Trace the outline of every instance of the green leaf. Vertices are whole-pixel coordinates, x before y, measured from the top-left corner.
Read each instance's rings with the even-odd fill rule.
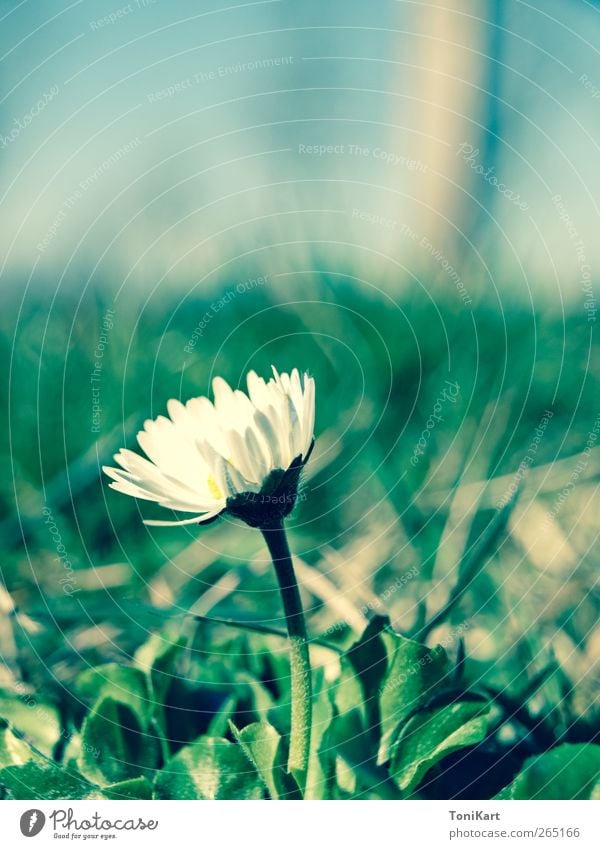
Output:
[[[334,711],[331,695],[323,674],[323,670],[317,670],[314,679],[314,688],[311,742],[304,799],[330,799],[335,777],[335,752],[333,746],[332,724],[334,716]]]
[[[104,698],[93,708],[84,721],[81,736],[81,750],[78,760],[79,769],[89,779],[100,785],[111,784],[146,774],[150,775],[157,765],[158,757],[158,741],[154,735],[146,732],[140,723],[138,716],[126,705],[111,698]]]
[[[65,799],[103,799],[104,795],[101,789],[85,780],[81,775],[74,771],[62,769],[57,765],[50,762],[36,763],[30,762],[21,766],[11,766],[0,770],[0,786],[4,787],[10,799],[42,799],[46,800]]]
[[[389,659],[386,646],[381,636],[388,623],[387,618],[376,616],[369,624],[360,638],[341,658],[341,672],[336,691],[336,704],[341,714],[358,708],[362,712],[366,727],[376,729],[380,722],[379,703],[379,691],[386,674]]]
[[[237,695],[233,694],[228,696],[211,719],[207,729],[207,737],[223,737],[227,732],[229,728],[229,722],[232,718],[238,703],[238,699]]]
[[[205,736],[180,750],[178,754],[170,760],[158,775],[155,783],[157,796],[161,799],[199,799],[203,800],[252,799],[263,799],[263,785],[251,763],[240,748],[227,740]]]
[[[399,725],[413,713],[425,705],[435,692],[447,683],[449,665],[445,651],[439,646],[432,649],[387,629],[381,632],[380,637],[385,647],[388,659],[387,670],[379,690],[379,699],[381,730],[381,737],[377,761],[380,765],[388,760],[393,739]]]
[[[377,765],[372,749],[371,730],[364,727],[363,719],[359,710],[355,709],[342,715],[335,716],[331,728],[331,745],[336,757],[336,778],[338,786],[349,798],[368,798],[368,794],[375,792],[380,799],[400,798],[400,792],[390,778],[386,769],[382,766]]]
[[[153,701],[151,700],[146,676],[142,670],[114,663],[110,663],[87,669],[76,678],[75,686],[77,693],[91,705],[105,698],[111,698],[119,702],[127,704],[139,717],[148,720],[154,707]]]
[[[0,716],[8,721],[12,727],[23,734],[27,740],[46,756],[51,757],[55,746],[61,734],[61,724],[58,711],[54,705],[39,700],[37,696],[27,693],[20,694],[16,697],[11,693],[0,693]]]
[[[152,799],[152,786],[144,777],[117,783],[101,788],[89,782],[75,770],[67,770],[49,761],[35,763],[31,762],[21,766],[13,766],[0,770],[0,786],[5,786],[11,799],[77,799],[81,800],[90,799]]]
[[[438,709],[420,713],[408,720],[394,744],[390,771],[398,786],[405,792],[413,791],[431,767],[447,755],[459,749],[479,743],[486,737],[490,707],[479,702],[458,702]]]
[[[236,739],[262,779],[272,799],[287,799],[300,797],[298,786],[292,777],[286,772],[286,754],[282,738],[275,728],[267,722],[263,721],[250,724],[240,731],[231,724],[231,729]]]
[[[341,675],[336,687],[335,702],[341,716],[356,711],[360,713],[363,730],[361,746],[373,751],[378,764],[383,764],[389,759],[392,742],[399,726],[414,712],[425,705],[435,692],[447,683],[449,667],[446,655],[441,647],[431,649],[392,631],[386,617],[375,616],[361,637],[341,659]],[[365,751],[362,759],[369,753]]]
[[[148,677],[152,697],[158,704],[163,705],[173,679],[176,675],[175,668],[176,661],[187,642],[185,638],[181,637],[173,641],[159,634],[155,634],[136,652],[135,658],[138,664]]]
[[[0,719],[0,768],[16,765],[21,765],[31,760],[40,760],[39,756],[28,746],[26,742],[18,737],[14,734],[5,720]]]
[[[366,744],[363,718],[360,708],[355,708],[335,717],[332,727],[333,743],[336,755],[336,781],[347,794],[354,795],[358,787],[358,772],[365,759],[365,750],[369,748]]]
[[[521,773],[494,798],[500,800],[569,800],[573,799],[586,800],[597,798],[600,793],[600,745],[588,744],[563,744],[540,755],[527,760]]]
[[[109,799],[119,800],[123,799],[148,800],[153,798],[153,788],[150,782],[144,777],[131,779],[113,784],[103,788],[102,792],[105,797]]]

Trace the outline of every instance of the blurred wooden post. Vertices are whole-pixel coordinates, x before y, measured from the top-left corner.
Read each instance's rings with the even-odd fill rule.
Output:
[[[472,211],[472,202],[465,193],[473,189],[473,172],[457,154],[460,143],[466,142],[477,148],[480,144],[486,107],[485,79],[487,74],[486,49],[489,26],[477,18],[485,17],[487,4],[476,5],[465,0],[435,0],[420,10],[419,30],[422,34],[418,63],[422,68],[416,94],[421,100],[416,112],[416,128],[421,132],[422,158],[429,167],[423,178],[422,205],[416,209],[416,230],[424,235],[452,261],[458,262],[457,237],[453,224],[462,232]]]

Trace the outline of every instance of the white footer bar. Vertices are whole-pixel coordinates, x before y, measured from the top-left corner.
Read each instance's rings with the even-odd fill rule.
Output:
[[[555,801],[521,802],[407,802],[401,801],[281,802],[85,801],[0,801],[0,844],[8,849],[20,846],[40,847],[70,844],[124,847],[160,847],[178,849],[209,847],[216,849],[288,849],[339,846],[343,849],[439,849],[443,847],[519,847],[527,849],[532,845],[549,848],[598,849],[600,845],[600,806],[599,802]]]

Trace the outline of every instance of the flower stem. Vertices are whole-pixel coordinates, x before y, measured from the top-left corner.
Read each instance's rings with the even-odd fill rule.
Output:
[[[290,644],[291,702],[291,726],[288,771],[299,778],[303,792],[307,773],[310,746],[312,715],[312,694],[311,671],[307,635],[301,600],[282,518],[275,523],[261,529],[274,564],[282,598]]]

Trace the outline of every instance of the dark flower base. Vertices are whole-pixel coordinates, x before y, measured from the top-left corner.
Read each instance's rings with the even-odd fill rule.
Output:
[[[304,461],[301,455],[295,458],[287,470],[274,470],[269,476],[260,492],[249,492],[241,493],[228,499],[226,509],[229,514],[240,519],[252,527],[267,529],[271,526],[278,525],[293,509],[297,499],[300,474],[310,453],[310,449]]]

